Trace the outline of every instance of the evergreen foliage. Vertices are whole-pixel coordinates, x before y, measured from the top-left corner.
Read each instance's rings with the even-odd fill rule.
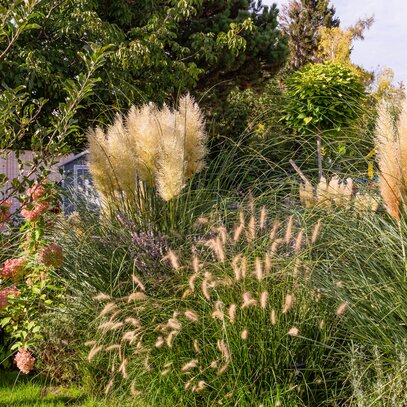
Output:
[[[316,56],[320,42],[319,31],[322,27],[338,27],[340,23],[339,18],[335,17],[335,8],[329,4],[329,0],[291,0],[287,6],[283,7],[282,18],[282,26],[288,38],[289,55],[288,66],[291,69],[296,70],[308,63],[317,61]]]

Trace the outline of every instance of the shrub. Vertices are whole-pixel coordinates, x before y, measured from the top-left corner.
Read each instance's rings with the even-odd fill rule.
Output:
[[[18,349],[15,359],[18,368],[26,375],[33,368],[35,360],[29,349],[33,349],[43,337],[44,324],[43,317],[45,310],[52,304],[58,304],[62,299],[61,289],[55,286],[50,276],[52,272],[60,267],[63,261],[63,253],[61,247],[48,241],[46,233],[50,228],[54,215],[52,206],[53,202],[53,194],[50,186],[36,181],[26,192],[21,212],[25,219],[18,234],[9,217],[9,232],[14,236],[11,240],[15,239],[18,243],[18,247],[10,247],[10,253],[14,255],[4,260],[0,273],[0,325],[4,330],[6,337],[5,359],[14,354]]]
[[[298,133],[307,135],[316,133],[319,179],[322,177],[322,136],[326,139],[338,134],[348,127],[358,118],[365,95],[363,84],[350,68],[340,64],[327,63],[323,64],[309,64],[290,76],[287,81],[287,99],[285,122]]]

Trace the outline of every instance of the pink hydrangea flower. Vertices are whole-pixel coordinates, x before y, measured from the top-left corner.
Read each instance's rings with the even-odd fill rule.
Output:
[[[12,201],[10,200],[7,200],[0,202],[0,223],[2,223],[6,221],[10,218],[10,209],[12,205]]]
[[[10,294],[14,296],[14,298],[16,298],[20,295],[20,291],[14,286],[0,291],[0,310],[4,308],[8,305],[8,298]]]
[[[1,277],[5,279],[9,279],[15,281],[17,281],[22,275],[24,271],[26,263],[26,260],[23,258],[16,258],[12,259],[9,259],[4,262],[1,272]]]
[[[27,374],[33,369],[35,363],[35,359],[30,352],[26,349],[22,349],[16,354],[15,359],[15,361],[17,366],[22,373]]]
[[[34,222],[38,220],[42,214],[46,212],[49,206],[48,203],[44,202],[39,202],[41,203],[36,203],[32,209],[25,208],[21,210],[21,215],[26,218],[26,220],[30,222]]]
[[[41,184],[36,180],[31,188],[26,189],[26,193],[29,197],[30,195],[34,201],[36,201],[41,198],[43,198],[46,194],[46,190],[43,184]]]
[[[64,258],[63,257],[63,252],[62,247],[57,244],[53,243],[48,246],[43,248],[39,254],[38,259],[44,266],[49,267],[59,268],[62,266]]]

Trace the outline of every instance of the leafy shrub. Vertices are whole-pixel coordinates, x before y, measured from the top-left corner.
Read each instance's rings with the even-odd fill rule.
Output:
[[[6,335],[6,347],[5,354],[6,358],[18,350],[15,360],[20,370],[24,373],[28,373],[33,367],[35,360],[27,348],[34,348],[43,337],[44,324],[43,317],[45,310],[52,304],[57,305],[62,299],[61,289],[55,286],[50,276],[52,272],[60,267],[63,261],[63,253],[60,246],[47,240],[46,231],[52,226],[53,210],[53,194],[50,186],[36,181],[26,192],[24,203],[21,212],[25,220],[20,229],[20,233],[15,234],[15,226],[11,224],[10,231],[19,244],[12,253],[13,257],[4,260],[0,274],[0,324]],[[7,221],[11,221],[11,214],[9,214]]]

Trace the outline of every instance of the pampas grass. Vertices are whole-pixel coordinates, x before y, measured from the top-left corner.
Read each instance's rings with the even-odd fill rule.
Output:
[[[387,104],[383,103],[379,106],[378,115],[375,132],[376,154],[380,171],[379,188],[387,211],[395,220],[400,221],[400,207],[406,196],[407,177],[406,179],[407,170],[405,169],[407,165],[407,102],[404,98],[402,112],[397,123],[395,123]]]
[[[89,168],[93,178],[95,187],[103,200],[110,200],[118,194],[123,194],[129,200],[137,199],[142,200],[145,193],[145,187],[140,185],[140,181],[144,182],[146,186],[155,186],[161,198],[166,201],[170,201],[179,195],[187,180],[204,168],[205,163],[207,136],[204,129],[204,117],[198,105],[188,93],[180,99],[178,109],[172,109],[165,105],[161,110],[150,104],[145,105],[139,108],[132,106],[126,117],[117,115],[113,124],[107,128],[106,132],[98,128],[89,131],[88,135],[89,151]]]

